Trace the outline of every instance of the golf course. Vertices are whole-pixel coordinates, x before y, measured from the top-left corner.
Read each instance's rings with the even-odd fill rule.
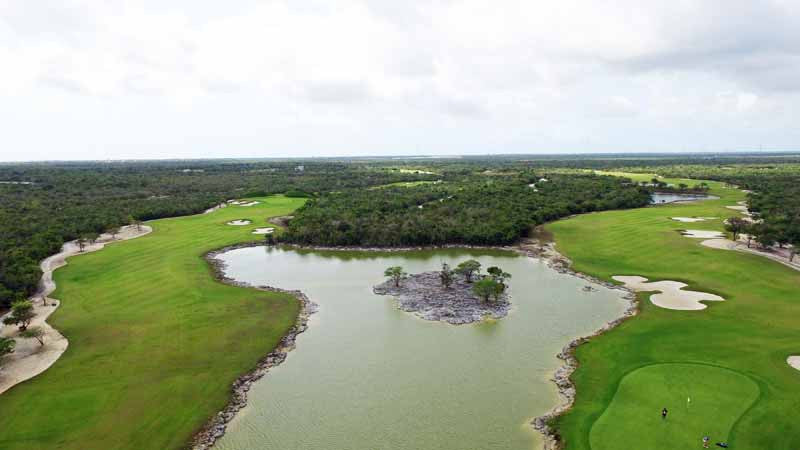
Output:
[[[103,250],[70,258],[67,266],[54,272],[57,289],[52,295],[63,303],[47,321],[69,340],[69,348],[48,371],[0,395],[0,449],[37,449],[184,448],[195,433],[228,402],[232,381],[255,366],[275,345],[294,323],[300,305],[289,295],[235,287],[216,282],[203,255],[209,251],[237,243],[264,239],[252,231],[267,224],[267,218],[289,214],[304,203],[305,199],[273,196],[247,200],[259,203],[248,206],[233,205],[205,214],[150,221],[153,232],[137,239],[108,245]],[[250,219],[250,226],[226,225],[236,219]]]
[[[648,300],[652,293],[638,292],[640,314],[576,349],[579,367],[572,377],[578,391],[574,407],[554,423],[569,450],[607,450],[632,447],[681,449],[700,447],[703,436],[738,449],[795,449],[800,447],[796,413],[800,410],[799,372],[787,364],[787,357],[800,352],[800,331],[799,272],[758,255],[703,247],[700,240],[684,236],[678,231],[686,228],[724,231],[723,220],[740,214],[725,207],[745,199],[744,192],[717,182],[708,182],[717,199],[580,215],[548,224],[560,252],[573,261],[573,269],[612,283],[612,276],[643,276],[651,281],[670,280],[686,283],[691,290],[715,294],[726,300],[706,303],[706,310],[683,311],[661,308]],[[689,224],[670,219],[674,217],[703,217],[708,219]],[[621,174],[639,181],[652,179],[652,174]],[[669,183],[693,183],[697,180],[663,180]],[[666,419],[661,418],[662,407],[670,411]]]

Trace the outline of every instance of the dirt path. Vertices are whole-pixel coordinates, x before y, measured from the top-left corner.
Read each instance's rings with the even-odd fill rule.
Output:
[[[738,251],[758,255],[772,260],[794,269],[800,271],[800,257],[795,257],[791,263],[788,258],[788,250],[786,249],[767,251],[752,247],[748,247],[746,243],[741,241],[734,242],[731,239],[709,239],[701,242],[701,245],[711,248]]]
[[[116,235],[103,234],[92,244],[86,245],[82,253],[76,241],[71,241],[64,244],[60,252],[41,261],[40,266],[43,273],[38,293],[29,299],[33,302],[36,315],[29,327],[41,327],[44,332],[44,345],[40,345],[36,339],[24,339],[18,337],[19,332],[16,326],[0,325],[0,336],[15,338],[16,342],[15,352],[3,358],[3,364],[0,368],[0,394],[14,386],[43,372],[53,364],[68,347],[68,340],[45,321],[60,304],[60,301],[49,297],[56,287],[53,277],[53,271],[67,264],[67,258],[79,254],[101,250],[108,243],[136,238],[152,232],[152,228],[145,225],[138,227],[130,225],[121,228]]]

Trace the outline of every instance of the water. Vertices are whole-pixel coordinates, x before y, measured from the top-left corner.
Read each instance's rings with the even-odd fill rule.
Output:
[[[500,251],[446,250],[385,253],[295,251],[271,247],[254,247],[229,251],[220,257],[228,264],[226,274],[239,281],[302,290],[321,307],[309,322],[309,330],[299,336],[296,351],[249,390],[249,403],[229,425],[227,434],[216,444],[218,449],[330,450],[429,449],[434,450],[495,449],[528,449],[540,447],[540,437],[528,424],[531,418],[544,413],[558,402],[557,390],[549,378],[560,362],[553,356],[573,337],[589,333],[620,314],[624,307],[620,292],[597,286],[598,292],[583,292],[586,281],[548,269],[543,262]],[[509,282],[513,311],[504,319],[494,322],[457,326],[423,320],[397,309],[390,297],[374,295],[370,288],[381,281],[384,268],[400,264],[410,273],[439,269],[443,260],[453,265],[467,258],[476,258],[486,267],[496,264],[514,276]]]
[[[651,194],[651,204],[657,204],[677,202],[695,201],[713,199],[719,199],[716,196],[703,194],[688,194],[666,193],[655,192]]]

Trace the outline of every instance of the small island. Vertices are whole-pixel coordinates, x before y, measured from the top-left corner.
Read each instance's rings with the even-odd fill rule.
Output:
[[[488,318],[499,319],[507,315],[511,306],[505,281],[512,276],[496,266],[488,268],[486,276],[480,273],[480,262],[473,260],[463,261],[453,270],[445,262],[441,270],[408,275],[400,266],[387,268],[384,274],[388,279],[383,283],[373,287],[373,293],[380,295],[388,295],[396,298],[400,310],[412,312],[422,319],[458,325],[482,321]]]

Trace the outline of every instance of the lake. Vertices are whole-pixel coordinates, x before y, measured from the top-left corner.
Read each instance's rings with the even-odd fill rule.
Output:
[[[596,292],[582,291],[587,281],[549,269],[544,262],[498,250],[450,249],[385,253],[338,251],[308,251],[262,246],[231,250],[218,257],[227,264],[226,275],[238,281],[304,291],[320,307],[285,362],[251,387],[248,404],[229,424],[227,434],[216,443],[218,449],[331,450],[423,449],[440,450],[486,449],[531,449],[541,446],[540,436],[528,425],[531,418],[543,414],[560,401],[555,385],[549,379],[561,362],[554,356],[573,337],[588,334],[621,314],[625,307],[620,291],[595,285]],[[398,310],[390,297],[372,294],[372,286],[383,281],[384,268],[399,265],[411,273],[440,269],[442,261],[454,265],[470,257],[479,260],[486,267],[497,265],[514,276],[509,282],[512,311],[502,320],[457,326],[423,320]]]
[[[697,201],[701,200],[718,199],[719,197],[711,195],[701,194],[687,194],[671,193],[655,192],[651,194],[651,204],[657,204],[678,202]]]

